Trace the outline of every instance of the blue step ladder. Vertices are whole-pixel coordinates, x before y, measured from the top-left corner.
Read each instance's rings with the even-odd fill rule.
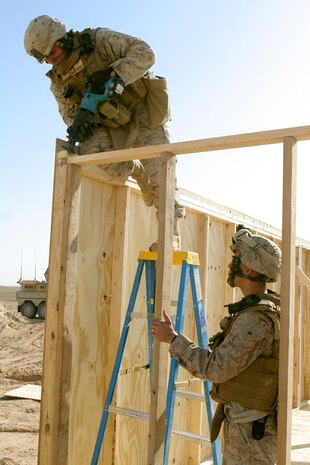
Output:
[[[152,344],[153,340],[150,327],[154,312],[155,287],[156,279],[156,268],[157,252],[139,252],[137,269],[124,322],[110,383],[100,424],[92,458],[91,465],[97,465],[107,424],[109,413],[121,414],[140,419],[149,420],[149,414],[114,406],[112,404],[113,397],[129,330],[130,323],[140,315],[135,314],[134,309],[143,271],[145,267],[146,289],[146,295],[148,331],[149,364],[143,366],[122,370],[123,373],[150,368],[150,380],[151,382],[152,352]],[[198,340],[199,345],[204,348],[208,348],[208,339],[199,274],[199,262],[198,253],[180,251],[173,253],[173,265],[182,265],[181,272],[175,325],[175,329],[178,333],[183,331],[188,286],[190,281]],[[189,433],[183,433],[172,428],[175,400],[178,385],[177,381],[179,364],[175,359],[171,358],[166,404],[166,413],[164,439],[164,458],[163,465],[168,465],[171,437],[172,432],[195,442],[210,442],[209,438]],[[191,397],[202,400],[206,403],[206,407],[208,422],[210,429],[215,405],[210,396],[211,384],[207,381],[203,381],[204,395],[178,390],[189,399]],[[222,460],[220,437],[212,445],[213,465],[222,465]]]

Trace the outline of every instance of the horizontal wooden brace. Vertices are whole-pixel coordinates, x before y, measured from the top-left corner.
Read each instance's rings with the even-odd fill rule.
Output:
[[[211,138],[165,144],[111,151],[79,156],[68,156],[68,151],[60,151],[58,157],[63,159],[67,159],[67,163],[71,163],[81,166],[101,165],[101,164],[138,159],[148,159],[158,157],[164,152],[168,152],[174,155],[180,155],[204,152],[230,149],[282,143],[285,137],[294,137],[295,140],[300,141],[310,140],[310,126],[297,127],[233,135],[223,136]]]

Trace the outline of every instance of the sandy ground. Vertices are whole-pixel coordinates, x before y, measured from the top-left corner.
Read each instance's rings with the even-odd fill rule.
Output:
[[[14,398],[3,396],[6,391],[28,384],[41,384],[44,329],[45,325],[44,321],[37,318],[30,320],[20,315],[17,311],[17,306],[15,297],[17,288],[11,288],[0,286],[0,465],[37,465],[40,402],[35,400]],[[310,405],[306,404],[303,408],[293,412],[292,443],[292,465],[303,465],[310,464]]]
[[[37,461],[39,417],[40,402],[28,399],[21,399],[5,397],[4,392],[28,384],[40,384],[42,368],[44,321],[37,318],[30,320],[22,316],[17,312],[16,293],[16,288],[0,287],[0,465],[36,465]]]

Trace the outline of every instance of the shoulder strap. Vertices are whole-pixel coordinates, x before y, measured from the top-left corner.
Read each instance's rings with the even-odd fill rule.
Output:
[[[270,291],[268,293],[258,294],[258,297],[262,300],[267,301],[265,300],[269,301],[277,307],[280,307],[280,303],[281,303],[280,299],[280,295],[274,292]]]

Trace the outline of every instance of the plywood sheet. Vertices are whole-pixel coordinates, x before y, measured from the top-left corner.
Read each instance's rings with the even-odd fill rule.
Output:
[[[4,392],[4,396],[9,397],[28,399],[37,400],[41,400],[41,386],[39,385],[27,384],[26,385]]]
[[[52,264],[57,281],[51,286],[52,292],[48,305],[53,313],[52,322],[48,326],[47,343],[44,361],[44,379],[46,390],[41,428],[42,455],[38,465],[73,465],[90,462],[111,374],[116,347],[128,303],[137,265],[139,250],[148,250],[150,244],[158,238],[158,226],[155,207],[146,208],[138,190],[108,183],[99,176],[83,176],[79,186],[76,166],[71,165],[66,187],[63,172],[55,185],[60,188],[54,213],[53,228]],[[263,224],[241,214],[237,214],[219,206],[209,205],[207,200],[193,198],[186,192],[187,216],[181,221],[182,249],[200,253],[202,266],[201,275],[209,337],[218,331],[218,323],[226,311],[224,305],[240,297],[226,284],[227,266],[231,258],[229,247],[236,224],[241,217],[260,232],[265,232]],[[100,465],[104,464],[147,463],[148,422],[111,414],[109,420],[109,433],[105,439],[105,453],[100,458]],[[117,394],[114,400],[121,407],[147,412],[150,408],[150,372],[146,370],[120,376],[117,385]],[[203,405],[185,398],[177,398],[174,419],[174,427],[199,434],[208,434],[207,421]],[[121,368],[145,365],[148,361],[147,320],[139,319],[131,325]],[[169,463],[197,465],[210,455],[210,448],[172,437]],[[299,346],[305,350],[299,378],[304,387],[304,395],[310,392],[309,365],[309,290],[304,290],[300,316],[304,326],[303,343]],[[184,333],[196,341],[195,321],[192,307],[187,305]],[[171,294],[172,300],[177,300],[180,275],[180,267],[173,267]],[[143,276],[135,311],[146,312],[145,280]],[[303,271],[309,273],[309,248],[304,252]],[[274,229],[266,228],[266,235],[281,243],[281,239]],[[192,376],[180,368],[179,380],[188,380]],[[61,373],[61,379],[51,382],[50,373]],[[47,427],[50,423],[50,413],[55,416],[50,434]],[[71,204],[69,208],[64,197],[66,188]],[[175,307],[170,307],[170,314],[175,314]],[[187,301],[192,299],[188,292]],[[67,235],[68,243],[64,244]]]

